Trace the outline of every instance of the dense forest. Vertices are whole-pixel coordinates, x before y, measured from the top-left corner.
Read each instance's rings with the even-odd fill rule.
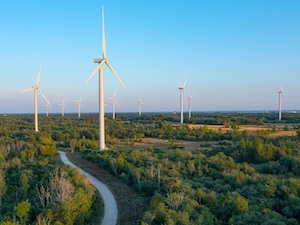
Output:
[[[179,116],[172,114],[161,114],[149,113],[141,116],[130,114],[118,114],[116,120],[111,119],[110,114],[106,114],[106,141],[109,149],[101,152],[98,149],[98,117],[94,114],[88,114],[79,119],[74,115],[58,116],[60,115],[40,116],[40,133],[33,132],[33,116],[27,115],[1,116],[0,121],[0,182],[1,224],[90,224],[94,214],[95,205],[99,203],[96,197],[94,188],[76,171],[60,164],[57,155],[57,149],[78,153],[101,168],[109,171],[137,192],[142,193],[149,204],[148,208],[136,223],[145,225],[172,224],[262,224],[266,225],[277,224],[300,224],[300,132],[299,128],[300,114],[283,114],[283,121],[279,122],[275,113],[197,113],[191,119],[185,118],[185,124],[179,126]],[[252,130],[240,130],[241,125],[253,125],[264,129]],[[228,129],[211,129],[210,125],[222,125]],[[70,187],[65,193],[56,188]],[[190,126],[191,123],[204,125],[199,127]],[[292,135],[285,135],[285,131],[293,131]],[[61,215],[68,215],[63,221]]]
[[[100,202],[99,197],[95,192],[95,188],[91,185],[89,181],[76,170],[62,164],[57,154],[57,143],[52,139],[52,126],[44,127],[42,132],[37,133],[33,131],[32,127],[33,123],[32,116],[2,116],[0,120],[0,225],[34,224],[38,225],[94,224],[94,221],[98,214]]]

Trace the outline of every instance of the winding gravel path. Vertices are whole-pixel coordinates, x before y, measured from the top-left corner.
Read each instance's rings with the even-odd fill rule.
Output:
[[[113,195],[106,185],[105,185],[93,176],[81,169],[75,165],[67,158],[66,153],[62,151],[58,151],[60,155],[62,162],[71,166],[75,168],[79,168],[82,175],[84,175],[89,178],[90,181],[96,188],[100,193],[103,199],[105,208],[104,209],[104,216],[102,220],[102,225],[116,225],[117,221],[118,214],[117,205],[115,199]]]

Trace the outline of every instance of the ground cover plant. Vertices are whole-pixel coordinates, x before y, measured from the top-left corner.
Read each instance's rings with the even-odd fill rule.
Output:
[[[98,152],[98,120],[96,114],[87,114],[78,119],[75,115],[40,117],[40,133],[33,132],[32,116],[28,115],[0,117],[0,147],[1,167],[5,173],[0,173],[1,187],[1,221],[23,224],[39,224],[37,216],[44,220],[49,219],[53,225],[59,209],[58,203],[46,204],[47,200],[40,201],[39,195],[42,191],[42,186],[49,185],[52,178],[66,177],[77,190],[83,189],[88,196],[92,196],[92,188],[84,189],[83,181],[76,183],[77,172],[60,166],[56,155],[57,149],[68,151],[70,156],[74,155],[79,165],[87,166],[80,158],[86,159],[103,171],[111,173],[105,175],[116,196],[124,202],[118,205],[120,213],[126,205],[128,210],[133,198],[137,198],[136,204],[143,204],[138,212],[119,216],[119,224],[147,224],[299,224],[300,220],[300,150],[300,135],[299,128],[300,114],[286,114],[280,124],[275,113],[201,113],[193,115],[191,119],[185,118],[186,123],[179,126],[179,116],[171,114],[156,114],[152,113],[141,115],[129,114],[118,114],[116,119],[112,120],[109,114],[106,115],[106,138],[108,150]],[[91,206],[78,217],[79,225],[84,220],[88,221],[93,211],[94,197],[90,197]],[[124,182],[124,189],[132,194],[121,197],[117,193],[121,186],[120,182]],[[29,171],[38,171],[38,175]],[[44,201],[45,207],[41,207]]]

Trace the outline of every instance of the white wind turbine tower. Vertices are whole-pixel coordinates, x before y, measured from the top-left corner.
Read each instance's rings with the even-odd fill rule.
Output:
[[[79,100],[75,100],[76,104],[77,102],[78,108],[78,118],[82,117],[81,116],[81,112],[82,104],[81,105],[82,95]]]
[[[48,114],[50,107],[51,109],[51,105],[47,100],[46,105],[44,105],[46,108],[46,115],[48,118]]]
[[[108,67],[110,69],[120,82],[125,88],[126,90],[126,87],[120,78],[115,71],[111,66],[108,61],[106,57],[106,44],[105,39],[104,18],[104,8],[102,5],[102,50],[103,56],[102,60],[101,58],[94,59],[94,63],[98,63],[99,64],[89,77],[86,82],[90,80],[96,73],[98,70],[99,72],[99,149],[104,151],[105,147],[105,138],[104,119],[104,97],[103,76],[103,68],[104,62]]]
[[[179,82],[177,81],[180,86],[179,85],[180,95],[180,106],[181,120],[181,124],[183,124],[183,102],[184,94],[184,90],[187,80],[186,80],[183,85]]]
[[[282,102],[283,94],[282,85],[279,92],[278,91],[279,97],[279,119],[278,117],[279,121],[281,121],[281,116],[282,106]]]
[[[38,92],[42,95],[45,100],[46,100],[47,104],[51,105],[50,103],[40,89],[39,90],[40,75],[42,67],[42,65],[41,64],[39,71],[36,83],[36,86],[34,86],[30,88],[26,89],[20,92],[34,91],[34,105],[35,121],[35,131],[38,132],[38,107],[37,102],[38,104],[37,97],[37,92]]]
[[[58,104],[61,106],[62,112],[62,117],[64,117],[64,109],[68,109],[67,108],[65,105],[65,99],[64,97],[61,104]]]
[[[112,99],[112,114],[114,120],[115,118],[116,104],[116,100],[117,102],[116,97],[116,91],[115,89],[114,95],[111,97],[109,98]]]
[[[188,98],[188,106],[189,118],[191,118],[191,109],[192,97],[194,96],[189,95]]]
[[[139,97],[139,116],[141,116],[142,112],[142,105],[144,104],[141,99],[141,97]]]

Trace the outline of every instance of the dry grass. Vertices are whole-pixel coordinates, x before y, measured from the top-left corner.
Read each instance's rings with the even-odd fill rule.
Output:
[[[193,124],[188,124],[189,128],[192,128],[197,129],[206,127],[206,128],[210,130],[226,132],[227,131],[231,131],[232,129],[231,127],[227,127],[224,125],[211,125]],[[262,126],[248,125],[240,125],[238,130],[241,131],[251,131],[266,130],[270,130],[271,128],[266,126]]]
[[[268,135],[268,137],[272,137],[287,136],[295,136],[297,135],[297,131],[287,131],[281,130],[283,131],[277,131],[276,133],[272,133]]]
[[[231,127],[227,127],[224,125],[212,125],[192,124],[188,124],[189,128],[199,129],[201,128],[203,129],[204,127],[210,130],[224,132],[228,131],[232,131],[232,129]],[[272,127],[265,125],[240,125],[238,131],[247,131],[251,132],[262,131],[266,130],[267,131],[272,129]],[[294,131],[288,131],[284,130],[284,126],[280,125],[279,125],[275,127],[277,131],[266,136],[270,137],[289,136],[296,136],[298,132]]]

